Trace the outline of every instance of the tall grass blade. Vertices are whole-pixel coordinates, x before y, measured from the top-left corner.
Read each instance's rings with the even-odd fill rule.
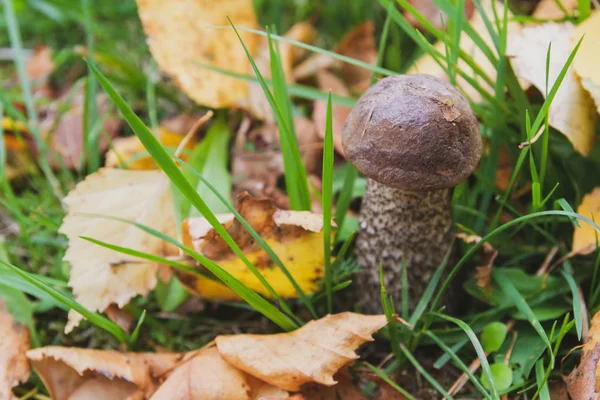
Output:
[[[333,294],[332,290],[333,284],[333,274],[331,264],[331,235],[332,203],[333,168],[334,158],[333,133],[332,122],[332,102],[330,96],[328,100],[327,108],[323,155],[322,186],[323,233],[324,241],[325,283],[325,287],[327,295],[327,307],[328,313],[333,313]]]

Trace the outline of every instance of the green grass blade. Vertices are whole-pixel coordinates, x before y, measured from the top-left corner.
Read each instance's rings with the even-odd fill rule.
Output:
[[[324,139],[322,181],[322,196],[324,251],[325,275],[325,287],[327,295],[327,307],[328,313],[333,313],[333,294],[332,290],[333,282],[333,275],[331,263],[331,234],[332,202],[333,204],[332,196],[334,153],[332,119],[332,106],[331,97],[329,97],[327,107],[325,136]]]
[[[583,326],[583,321],[582,306],[578,288],[576,283],[572,275],[566,266],[561,272],[568,284],[572,294],[573,312],[575,323],[578,340],[581,340],[582,336]]]
[[[86,83],[84,103],[83,127],[85,155],[84,159],[87,158],[88,166],[88,173],[92,173],[98,170],[100,163],[100,159],[98,135],[92,133],[92,129],[98,117],[97,112],[97,104],[96,100],[97,84],[95,77],[90,70]],[[89,63],[95,66],[95,54],[92,21],[92,7],[89,0],[81,0],[83,12],[83,20],[85,28],[87,50]]]
[[[421,317],[425,311],[430,301],[434,294],[435,290],[448,263],[449,258],[451,250],[451,248],[445,255],[442,261],[431,278],[416,307],[408,322],[414,326]]]
[[[93,324],[111,334],[122,343],[127,343],[128,338],[125,332],[116,324],[108,319],[97,313],[90,311],[74,300],[66,296],[59,291],[45,283],[31,274],[9,263],[0,260],[0,264],[4,266],[20,277],[24,281],[30,284],[48,295],[65,306],[78,312],[86,319]]]
[[[391,10],[395,5],[391,1],[386,11],[386,18],[383,27],[378,47],[378,51],[377,55],[376,66],[379,67],[382,65],[383,59],[385,52],[391,23],[392,19],[391,14]],[[371,79],[371,86],[377,81],[378,73],[374,70]]]
[[[543,360],[541,359],[536,362],[535,368],[536,378],[536,383],[537,381],[539,395],[541,400],[551,400],[547,382],[545,378],[545,373],[543,365]]]
[[[456,324],[466,333],[474,348],[480,361],[482,370],[488,381],[491,388],[491,394],[493,399],[500,399],[497,388],[495,386],[491,369],[484,350],[476,335],[468,324],[458,319],[443,314],[432,312],[431,314]]]
[[[167,152],[161,145],[152,133],[132,110],[103,74],[94,65],[88,65],[91,69],[104,89],[125,118],[146,149],[155,161],[170,179],[172,183],[176,185],[184,196],[188,198],[192,204],[206,219],[216,231],[258,279],[274,298],[278,300],[279,304],[289,310],[287,304],[276,292],[248,259],[226,230],[221,224],[186,178]],[[280,317],[285,317],[282,313]],[[217,265],[215,268],[220,269]]]
[[[432,377],[423,367],[404,345],[400,343],[400,348],[406,357],[410,362],[425,379],[446,399],[453,400],[453,397]]]
[[[382,307],[388,323],[387,324],[392,351],[398,363],[401,364],[404,362],[404,358],[400,348],[400,340],[394,316],[393,304],[390,297],[388,297],[386,289],[382,264],[380,263],[379,269],[380,275],[380,292]]]
[[[4,137],[4,132],[2,124],[0,122],[0,180],[6,179],[5,171],[6,161],[7,163],[6,149]],[[4,104],[0,103],[0,120],[1,122],[4,116],[4,110],[3,105]]]
[[[337,226],[336,240],[337,242],[337,237],[342,230],[343,225],[352,200],[354,185],[358,175],[358,171],[351,163],[347,163],[346,168],[343,186],[339,194],[336,204],[335,219]]]
[[[144,310],[139,318],[135,328],[130,336],[128,343],[128,346],[131,350],[131,348],[135,347],[136,344],[138,339],[141,328],[145,320],[147,314],[146,310]]]

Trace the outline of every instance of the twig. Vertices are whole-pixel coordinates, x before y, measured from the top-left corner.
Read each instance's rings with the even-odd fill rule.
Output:
[[[214,114],[212,110],[210,110],[196,121],[192,127],[181,141],[177,147],[174,154],[178,157],[183,150],[187,144],[196,133],[202,125],[212,118]]]
[[[544,131],[545,125],[542,125],[539,130],[536,134],[530,141],[522,142],[518,147],[519,149],[523,149],[524,147],[529,146],[537,142],[542,135]]]

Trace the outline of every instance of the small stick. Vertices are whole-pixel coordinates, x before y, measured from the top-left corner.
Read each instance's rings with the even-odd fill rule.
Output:
[[[544,131],[545,125],[542,125],[539,130],[533,138],[529,141],[520,143],[518,147],[519,149],[523,149],[524,147],[529,146],[537,142],[542,135]]]
[[[202,125],[204,125],[207,121],[211,119],[214,114],[212,110],[210,110],[196,121],[192,127],[181,141],[176,149],[174,154],[178,157],[183,150],[187,144],[196,133]]]

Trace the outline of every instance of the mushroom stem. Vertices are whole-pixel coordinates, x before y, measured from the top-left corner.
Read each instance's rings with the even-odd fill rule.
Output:
[[[357,240],[357,259],[363,270],[362,277],[356,281],[362,312],[381,313],[379,264],[383,266],[384,280],[388,293],[394,294],[394,298],[398,303],[402,286],[401,269],[402,261],[406,262],[408,288],[409,309],[413,310],[423,293],[435,271],[441,264],[445,255],[451,248],[454,236],[454,227],[452,219],[449,193],[448,189],[428,191],[411,191],[390,187],[369,178],[362,203],[359,219],[360,233]]]

